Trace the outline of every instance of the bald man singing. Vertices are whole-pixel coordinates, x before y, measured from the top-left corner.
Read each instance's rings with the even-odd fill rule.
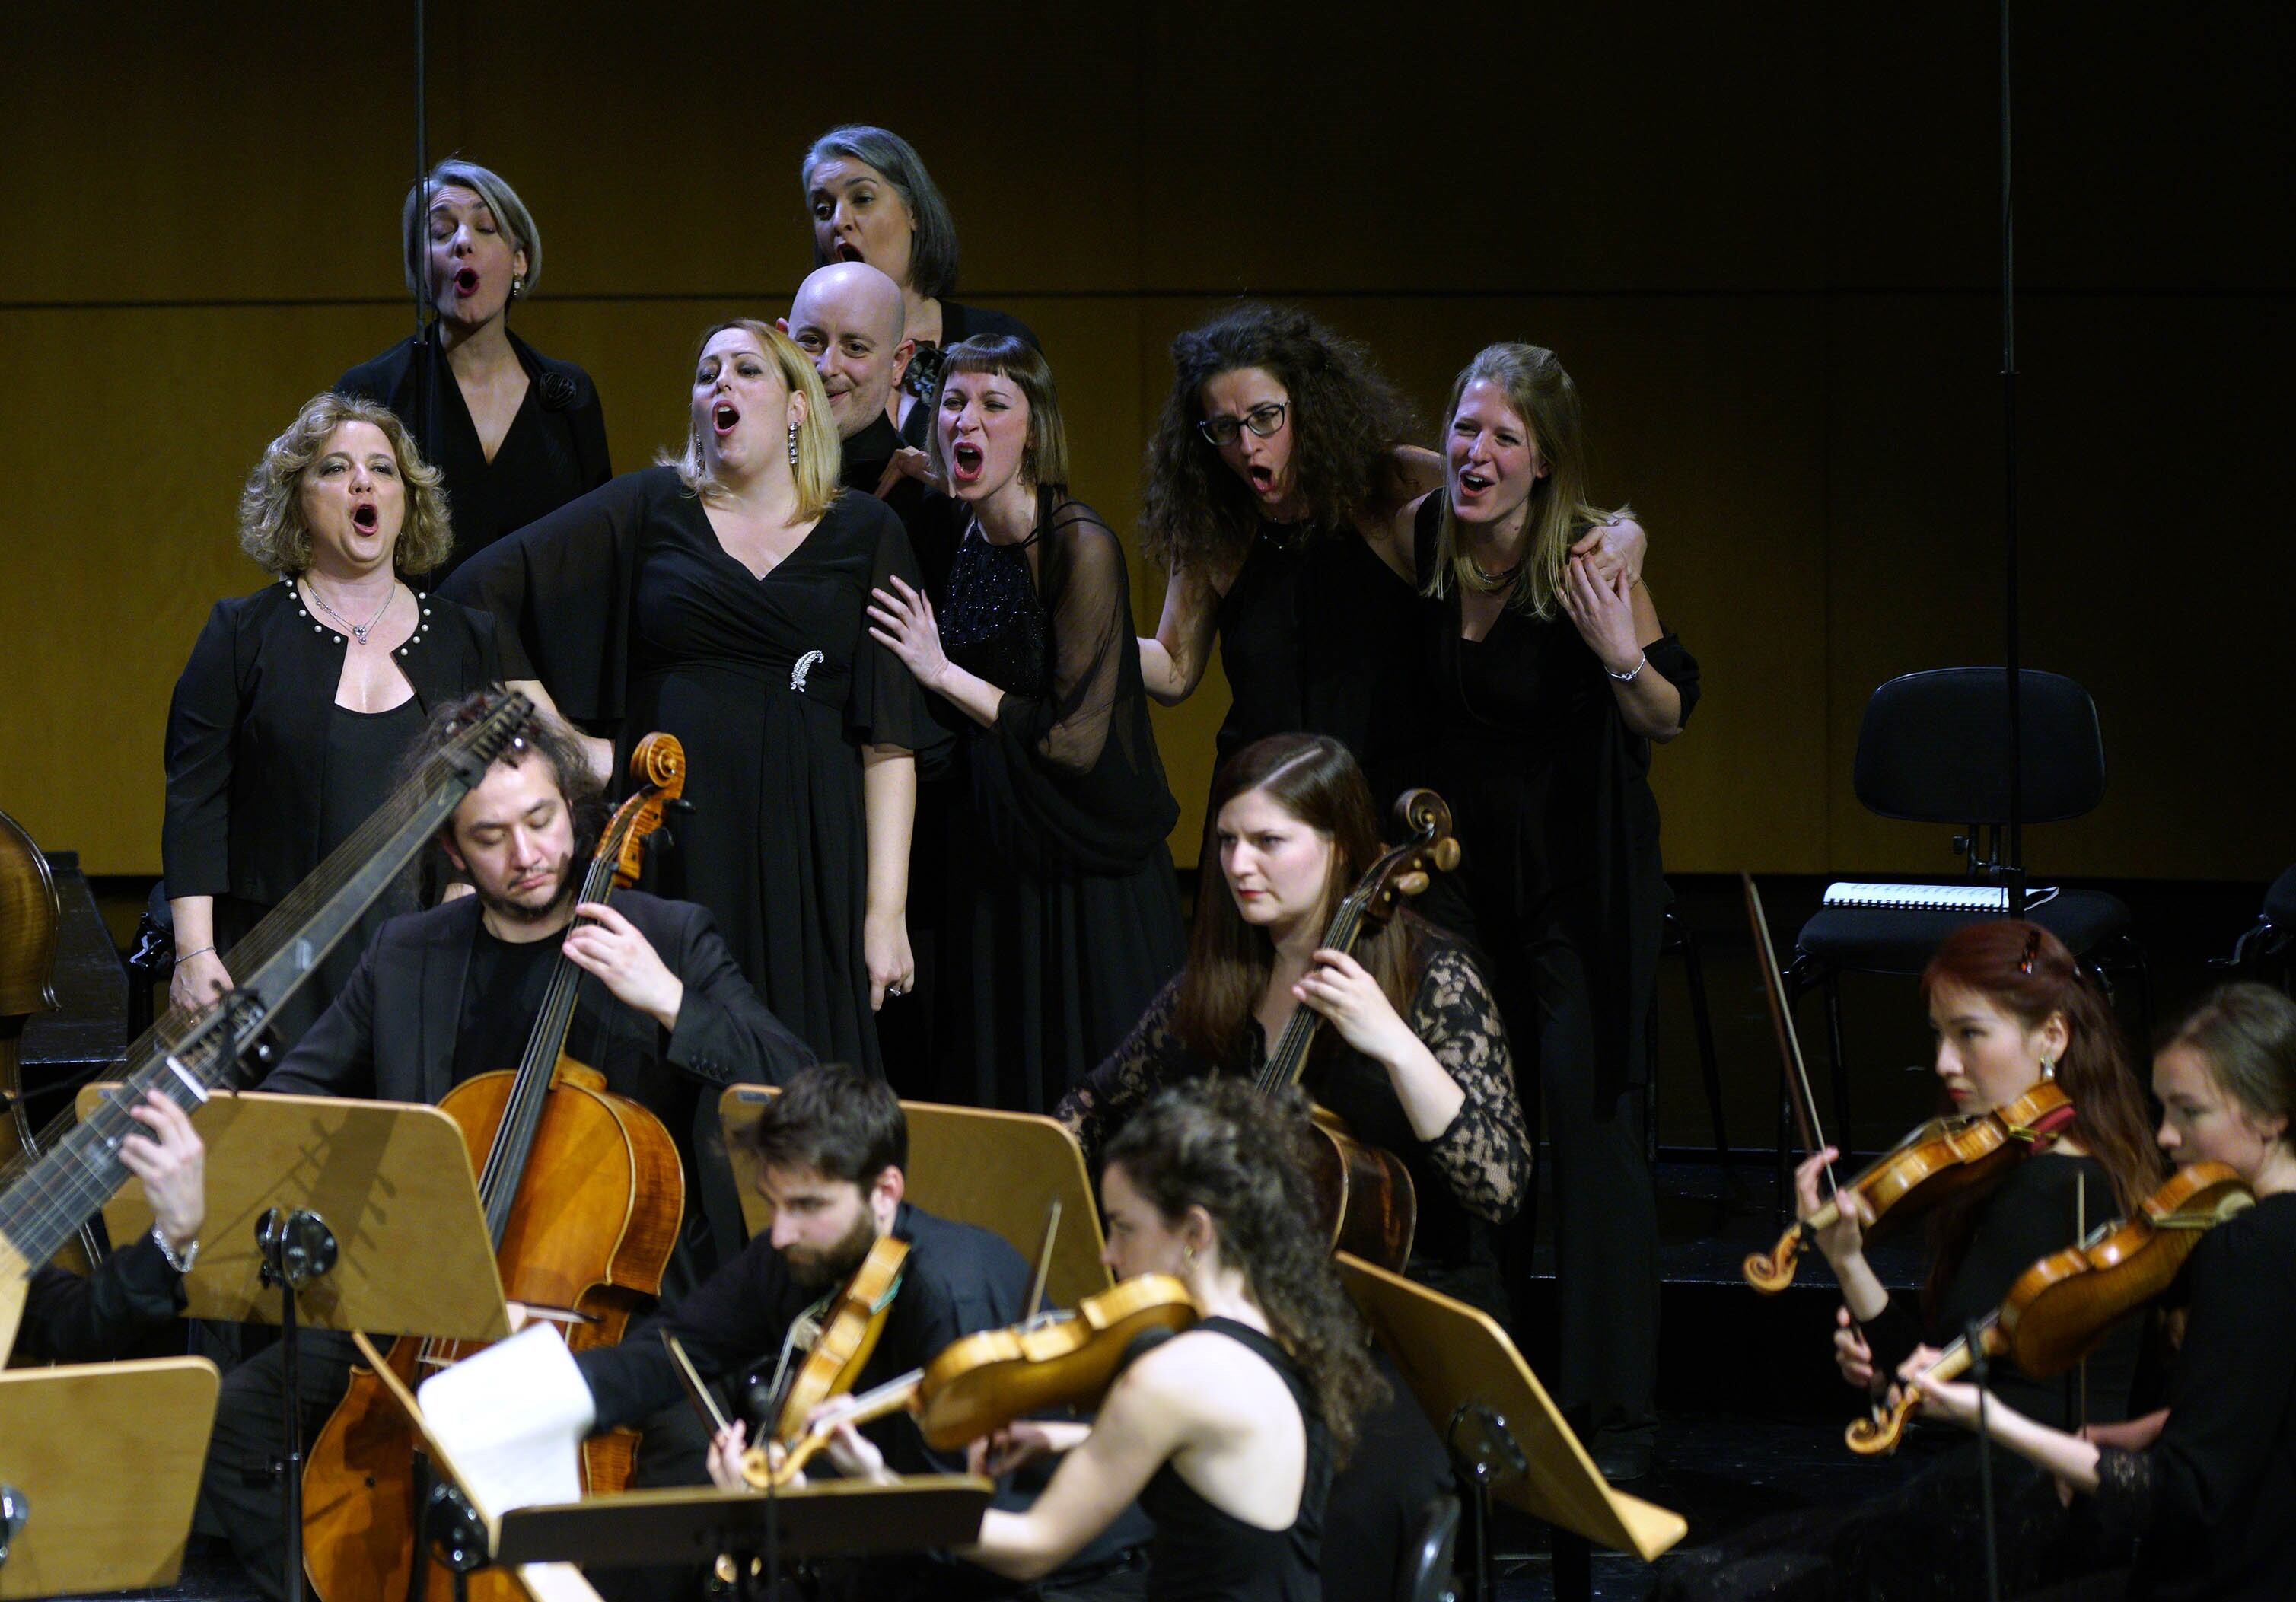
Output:
[[[883,272],[861,261],[848,261],[822,267],[803,281],[781,326],[812,358],[821,377],[841,440],[843,487],[886,497],[907,522],[910,508],[902,503],[922,493],[916,482],[890,467],[904,441],[890,414],[890,403],[914,353],[914,342],[904,336],[905,305],[898,286]]]

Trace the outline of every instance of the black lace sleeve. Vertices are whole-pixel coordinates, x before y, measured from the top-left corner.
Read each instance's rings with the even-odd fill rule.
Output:
[[[1442,946],[1431,955],[1413,1007],[1410,1026],[1466,1095],[1452,1123],[1427,1146],[1428,1154],[1464,1208],[1493,1222],[1503,1222],[1514,1215],[1523,1201],[1532,1171],[1532,1156],[1504,1022],[1487,982],[1472,959],[1457,947]]]
[[[2095,1496],[2100,1520],[2110,1527],[2140,1536],[2149,1532],[2153,1521],[2155,1503],[2152,1457],[2147,1453],[2107,1447],[2100,1449],[2096,1470],[2099,1483]]]
[[[1110,1056],[1063,1097],[1053,1115],[1076,1136],[1088,1163],[1094,1163],[1108,1138],[1157,1091],[1186,1074],[1192,1056],[1169,1030],[1180,979],[1177,975],[1164,985],[1136,1024]]]

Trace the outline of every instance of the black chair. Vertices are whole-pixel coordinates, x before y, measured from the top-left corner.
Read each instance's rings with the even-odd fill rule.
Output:
[[[1964,884],[2003,884],[2002,859],[2008,816],[2007,694],[2002,668],[1939,669],[1900,676],[1874,691],[1862,721],[1853,774],[1854,791],[1866,809],[1886,818],[1964,826],[1953,846],[1964,858]],[[1837,1139],[1847,1148],[1852,1139],[1839,986],[1841,973],[1916,975],[1948,933],[1997,913],[1823,906],[1802,927],[1784,980],[1790,1006],[1814,988],[1824,990]],[[2061,675],[2026,669],[2021,672],[2022,821],[2038,825],[2081,817],[2102,801],[2105,781],[2103,745],[2095,703],[2080,685]],[[2126,904],[2103,891],[2062,888],[2028,908],[2028,917],[2057,935],[2111,994],[2115,978],[2134,978],[2140,1013],[2150,1023],[2149,980]]]
[[[1398,1578],[1397,1602],[1452,1602],[1456,1594],[1455,1552],[1462,1516],[1461,1502],[1456,1496],[1443,1495],[1428,1503],[1418,1536],[1404,1552]]]

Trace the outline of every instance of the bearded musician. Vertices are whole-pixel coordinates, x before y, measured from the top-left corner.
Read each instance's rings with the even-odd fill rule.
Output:
[[[608,904],[576,904],[590,842],[600,831],[600,788],[577,736],[556,719],[538,715],[461,801],[439,834],[439,846],[475,893],[385,924],[335,1001],[258,1089],[431,1104],[469,1077],[519,1065],[561,952],[584,973],[564,1049],[662,1120],[680,1147],[690,1204],[665,1288],[697,1283],[718,1259],[709,1213],[739,1246],[738,1204],[718,1132],[714,1089],[730,1082],[777,1082],[813,1062],[812,1051],[764,1007],[702,908],[627,891]],[[284,1568],[285,1540],[275,1467],[283,1373],[274,1346],[226,1376],[194,1529],[226,1540],[267,1594]],[[353,1351],[347,1336],[316,1331],[305,1338],[300,1371],[305,1439],[321,1428],[343,1392]],[[416,770],[486,711],[491,696],[482,692],[440,709],[406,755],[405,771]]]
[[[1029,1269],[1012,1245],[988,1230],[938,1217],[906,1200],[908,1130],[899,1102],[884,1080],[855,1067],[829,1064],[799,1072],[765,1107],[749,1138],[759,1163],[758,1192],[774,1206],[773,1226],[698,1289],[612,1346],[585,1351],[575,1359],[594,1394],[597,1430],[643,1424],[636,1484],[709,1484],[711,1437],[683,1404],[681,1382],[659,1331],[675,1335],[705,1383],[728,1382],[738,1412],[759,1392],[769,1404],[803,1359],[815,1313],[857,1271],[877,1241],[890,1236],[909,1247],[876,1350],[853,1386],[857,1393],[926,1363],[963,1336],[1017,1323],[1027,1312]],[[1136,1550],[1147,1538],[1145,1523],[1133,1511],[1029,1590],[1032,1596],[1112,1599],[1142,1594]],[[869,1598],[982,1598],[1018,1594],[1013,1582],[945,1557],[870,1564],[857,1580]],[[904,1412],[862,1426],[888,1465],[904,1474],[963,1473],[964,1458],[928,1449],[914,1418]],[[684,1584],[677,1576],[591,1575],[610,1597],[670,1595]],[[999,1487],[997,1507],[1025,1508],[1036,1483],[1016,1476]],[[739,1452],[748,1432],[739,1424],[719,1447]]]

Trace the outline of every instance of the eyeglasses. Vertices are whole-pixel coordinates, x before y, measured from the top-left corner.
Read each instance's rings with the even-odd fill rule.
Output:
[[[1269,438],[1283,426],[1288,409],[1288,402],[1270,402],[1256,407],[1241,418],[1225,415],[1208,418],[1200,422],[1198,427],[1203,437],[1216,447],[1225,447],[1236,442],[1242,430],[1248,428],[1256,438]]]

